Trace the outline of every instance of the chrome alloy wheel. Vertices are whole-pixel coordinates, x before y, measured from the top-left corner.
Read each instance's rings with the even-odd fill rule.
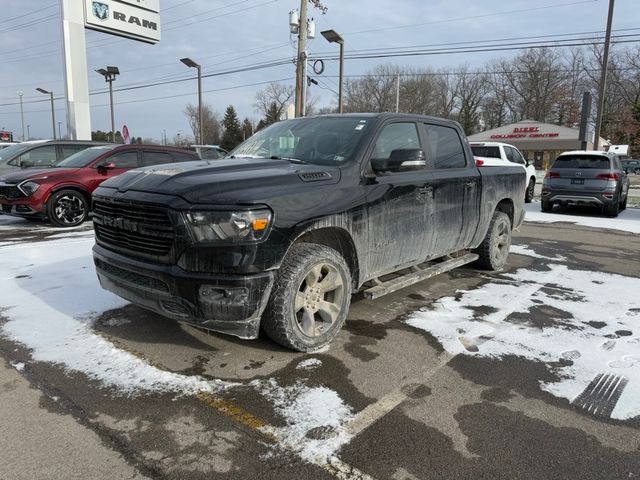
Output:
[[[321,263],[312,267],[301,283],[295,297],[294,314],[299,328],[307,337],[316,337],[323,334],[339,317],[345,294],[345,286],[342,277],[336,267],[328,263]]]
[[[57,199],[53,209],[56,219],[61,223],[67,225],[75,225],[82,222],[86,216],[86,207],[84,198],[79,194],[66,194],[57,198]]]

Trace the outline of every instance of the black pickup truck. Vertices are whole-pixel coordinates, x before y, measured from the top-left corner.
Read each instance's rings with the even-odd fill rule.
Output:
[[[93,209],[96,243],[92,252],[101,286],[134,303],[174,319],[247,339],[257,338],[261,328],[271,339],[294,350],[311,351],[329,343],[344,323],[353,291],[362,290],[365,298],[374,298],[472,261],[481,268],[500,270],[507,260],[513,229],[519,227],[524,217],[523,203],[526,173],[520,165],[478,170],[463,132],[457,123],[432,117],[401,114],[352,114],[311,117],[280,121],[255,134],[222,159],[134,169],[104,183],[93,193]]]

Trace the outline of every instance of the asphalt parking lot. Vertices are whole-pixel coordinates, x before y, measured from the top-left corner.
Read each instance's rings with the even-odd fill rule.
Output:
[[[163,479],[248,478],[501,479],[627,479],[640,477],[640,242],[640,211],[630,208],[614,221],[588,211],[562,211],[558,223],[526,223],[516,235],[507,270],[493,275],[464,267],[371,302],[355,295],[346,326],[328,350],[307,354],[290,352],[265,339],[243,341],[178,324],[115,299],[97,288],[89,253],[93,237],[89,223],[70,232],[0,217],[0,258],[4,288],[0,303],[1,403],[12,406],[0,418],[0,478],[154,478]],[[570,224],[577,213],[587,220]],[[606,229],[608,221],[620,229]]]

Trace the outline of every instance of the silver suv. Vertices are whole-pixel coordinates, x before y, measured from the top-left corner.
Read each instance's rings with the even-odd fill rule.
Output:
[[[616,154],[612,153],[596,151],[571,151],[559,155],[550,170],[546,174],[543,182],[541,207],[543,212],[550,212],[554,205],[584,205],[600,207],[607,215],[614,217],[626,207],[629,185],[629,180]]]

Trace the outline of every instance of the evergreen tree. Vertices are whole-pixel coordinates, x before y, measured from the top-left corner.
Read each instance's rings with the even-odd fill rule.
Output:
[[[242,128],[233,105],[229,105],[225,112],[223,120],[223,129],[224,129],[220,146],[224,149],[230,151],[241,142],[243,137]]]

